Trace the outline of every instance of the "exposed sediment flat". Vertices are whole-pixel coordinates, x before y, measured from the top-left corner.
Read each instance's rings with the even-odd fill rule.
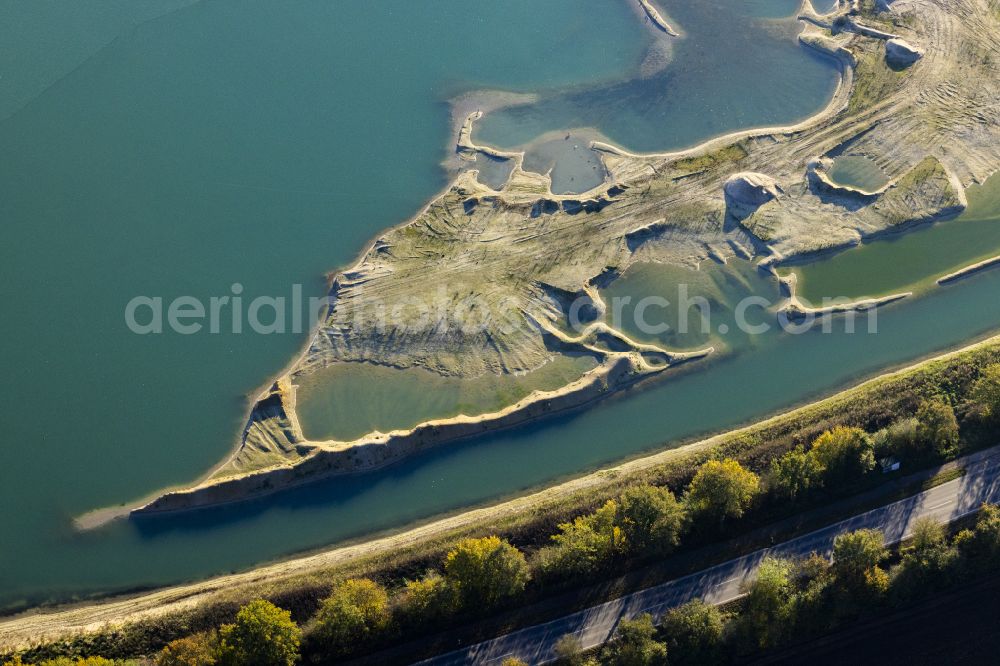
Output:
[[[462,126],[455,151],[467,158],[483,153],[514,161],[510,177],[500,191],[481,183],[467,171],[411,221],[380,236],[356,264],[333,279],[329,311],[303,354],[256,403],[236,452],[205,483],[149,502],[141,511],[176,510],[239,499],[332,474],[364,469],[461,436],[545,415],[544,401],[561,400],[564,408],[586,403],[640,376],[658,373],[678,358],[670,350],[640,346],[614,330],[590,328],[585,336],[561,335],[573,307],[584,301],[600,320],[603,311],[595,290],[641,260],[686,266],[748,253],[768,266],[958,214],[966,207],[965,188],[995,173],[1000,162],[1000,15],[995,0],[896,0],[884,10],[842,8],[837,15],[818,16],[806,5],[801,44],[829,55],[842,69],[842,82],[830,105],[815,117],[791,127],[751,130],[716,139],[690,150],[658,155],[636,155],[607,144],[596,145],[609,175],[607,182],[582,195],[554,195],[548,177],[524,170],[522,154],[502,154],[473,142],[475,113]],[[295,417],[292,387],[297,379],[333,363],[368,362],[427,369],[453,377],[530,372],[557,354],[582,347],[600,356],[601,366],[590,374],[591,388],[528,398],[499,420],[420,430],[356,442],[315,442],[304,439]],[[815,165],[846,149],[874,161],[891,181],[876,193],[845,190],[817,180]],[[901,38],[924,54],[904,70],[888,66],[885,41]],[[755,174],[753,181],[768,184],[766,198],[727,197],[725,184],[738,174]],[[398,304],[433,304],[432,311],[445,314],[426,325],[425,310],[403,308],[387,320],[376,315]],[[450,319],[455,312],[488,314],[470,328]]]

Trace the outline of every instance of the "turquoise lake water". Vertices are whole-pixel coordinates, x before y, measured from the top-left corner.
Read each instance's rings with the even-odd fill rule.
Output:
[[[879,314],[879,335],[765,335],[749,350],[582,413],[440,450],[374,474],[318,484],[260,502],[191,516],[115,524],[87,534],[73,531],[70,518],[92,508],[128,502],[153,490],[194,480],[227,454],[243,417],[247,396],[289,361],[306,335],[135,335],[125,327],[123,309],[133,296],[226,296],[238,282],[244,296],[286,296],[300,283],[306,297],[323,293],[325,272],[348,263],[377,232],[410,216],[447,181],[439,164],[450,154],[450,99],[479,88],[541,93],[536,105],[500,113],[490,131],[500,145],[518,145],[549,129],[591,126],[637,150],[663,150],[688,145],[728,129],[795,121],[823,107],[835,84],[833,68],[795,45],[793,14],[798,1],[662,3],[689,37],[675,45],[671,67],[635,83],[653,39],[629,3],[604,0],[511,0],[499,3],[442,0],[432,6],[398,0],[348,2],[73,2],[73,0],[0,3],[0,62],[17,74],[0,78],[0,214],[4,227],[0,292],[9,313],[0,322],[4,409],[1,417],[0,604],[7,607],[109,590],[167,583],[244,568],[268,559],[393,528],[529,488],[682,438],[730,426],[821,393],[870,372],[960,342],[1000,325],[1000,304],[986,298],[1000,286],[1000,273],[988,273]],[[739,100],[721,93],[760,49],[760,95],[748,86]],[[759,24],[725,21],[751,6]],[[699,78],[675,66],[704,61]],[[764,37],[759,46],[744,42],[748,29]]]
[[[671,150],[689,145],[693,137],[709,137],[737,128],[757,127],[803,118],[817,111],[817,101],[832,95],[834,82],[827,60],[800,47],[795,38],[802,26],[789,17],[800,3],[770,0],[728,2],[665,2],[671,21],[682,27],[687,39],[670,41],[669,64],[661,70],[635,79],[594,86],[580,86],[550,95],[535,103],[510,107],[491,113],[475,126],[475,140],[507,148],[529,148],[526,166],[542,172],[553,166],[554,192],[582,191],[599,183],[603,175],[591,166],[577,167],[590,156],[585,137],[572,135],[562,142],[564,132],[560,131],[555,143],[565,143],[561,164],[549,145],[542,145],[543,159],[533,160],[532,141],[538,136],[568,128],[595,128],[618,145],[637,151]]]

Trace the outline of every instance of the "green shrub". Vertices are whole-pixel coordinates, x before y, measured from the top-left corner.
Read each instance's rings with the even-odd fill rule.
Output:
[[[618,558],[626,554],[667,554],[677,546],[686,521],[685,506],[678,501],[670,490],[649,485],[640,485],[629,488],[617,500],[609,500],[596,512],[578,517],[571,522],[559,524],[559,533],[552,536],[553,545],[541,549],[536,556],[536,564],[547,578],[565,578],[571,576],[589,575],[605,569]]]
[[[868,596],[870,601],[874,601],[882,598],[888,591],[890,584],[890,578],[887,572],[878,565],[869,569],[864,572],[864,586],[862,589],[863,593]]]
[[[554,647],[554,651],[559,663],[565,666],[581,666],[584,662],[584,652],[581,642],[575,635],[568,634],[561,637],[556,643]]]
[[[611,500],[594,513],[578,517],[572,522],[559,524],[559,532],[551,537],[554,545],[541,549],[537,556],[538,565],[546,577],[561,578],[593,574],[607,567],[614,558],[624,553],[626,545],[623,531],[616,523],[619,507],[615,501]]]
[[[958,448],[959,442],[959,426],[953,409],[951,405],[940,400],[922,402],[915,416],[919,424],[917,428],[917,438],[926,453],[943,459],[954,455]]]
[[[970,394],[971,399],[979,408],[983,416],[993,421],[1000,420],[1000,364],[991,364],[982,370],[979,377],[973,385]]]
[[[219,654],[219,641],[216,632],[205,632],[172,641],[166,645],[157,656],[156,661],[157,666],[213,666],[217,663]]]
[[[884,535],[879,530],[869,529],[863,529],[839,535],[835,538],[833,552],[834,570],[839,580],[848,585],[854,585],[864,582],[866,573],[875,568],[885,559],[888,554],[884,542]]]
[[[944,590],[953,581],[958,559],[958,550],[947,543],[944,528],[941,523],[930,517],[922,517],[915,522],[909,547],[905,549],[900,564],[893,570],[891,585],[894,597],[904,600],[914,599],[932,592]]]
[[[918,555],[938,548],[945,544],[945,533],[944,526],[935,518],[931,516],[922,516],[914,521],[910,543],[910,552]]]
[[[705,519],[722,522],[727,519],[741,517],[754,500],[760,489],[759,479],[757,475],[745,469],[735,460],[727,459],[720,461],[711,460],[701,466],[690,483],[687,493],[687,504],[692,513]]]
[[[741,621],[747,639],[756,647],[765,647],[777,645],[784,636],[785,630],[789,623],[792,606],[793,579],[794,563],[783,559],[767,557],[760,563],[754,579],[745,588],[746,596]]]
[[[814,552],[807,557],[798,561],[796,565],[795,578],[799,581],[805,583],[824,578],[828,576],[830,566],[827,559]]]
[[[444,572],[447,580],[456,590],[461,603],[467,609],[489,608],[521,593],[529,580],[530,574],[524,555],[506,541],[496,536],[463,540],[445,557]]]
[[[888,427],[873,434],[873,447],[875,455],[879,457],[886,457],[895,455],[907,459],[911,459],[920,455],[921,445],[918,433],[920,422],[915,418],[906,418],[893,423]]]
[[[828,481],[849,482],[855,481],[875,468],[874,447],[871,437],[863,430],[853,427],[838,426],[820,435],[814,442],[810,453],[824,470],[824,479]]]
[[[969,568],[975,572],[984,571],[996,566],[1000,561],[1000,508],[993,505],[984,505],[980,511],[975,527],[971,530],[964,530],[957,535],[954,541],[955,546]]]
[[[224,625],[219,631],[220,655],[219,663],[225,666],[291,666],[297,661],[301,635],[300,629],[291,618],[290,613],[264,600],[256,600],[243,607],[238,613],[233,624]]]
[[[803,636],[816,635],[828,630],[835,626],[837,619],[832,590],[832,580],[828,575],[805,582],[801,590],[793,597],[789,615],[793,619],[789,630],[797,636]]]
[[[419,580],[406,582],[401,601],[401,611],[404,618],[410,623],[418,626],[430,622],[434,622],[448,616],[455,610],[457,602],[454,589],[449,585],[445,578],[436,572],[430,572]]]
[[[603,650],[601,662],[613,666],[665,666],[667,662],[667,646],[655,640],[656,630],[649,614],[645,614],[633,620],[622,620],[616,629],[614,637]]]
[[[315,638],[328,650],[335,652],[347,651],[359,643],[369,640],[386,629],[391,619],[388,594],[382,586],[368,579],[349,579],[335,585],[330,594],[323,602],[316,616]]]
[[[671,552],[679,543],[680,535],[686,519],[684,507],[669,489],[645,485],[631,487],[626,490],[619,499],[615,521],[620,527],[624,535],[626,547],[633,553],[646,553],[665,554]]]
[[[725,625],[725,617],[717,607],[700,600],[694,600],[666,612],[661,624],[663,634],[667,637],[671,663],[677,665],[713,664],[719,662]]]
[[[810,489],[821,485],[823,469],[817,458],[800,446],[771,462],[768,486],[777,496],[794,501],[799,496]]]

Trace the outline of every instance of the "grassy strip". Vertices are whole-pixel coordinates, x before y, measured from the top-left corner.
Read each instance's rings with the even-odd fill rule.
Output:
[[[944,471],[936,475],[922,484],[921,490],[925,491],[944,484],[956,479],[964,477],[966,473],[965,468],[957,468]]]
[[[695,173],[704,171],[724,163],[734,163],[746,157],[748,153],[745,147],[740,143],[736,143],[705,154],[676,161],[672,167],[684,173]]]

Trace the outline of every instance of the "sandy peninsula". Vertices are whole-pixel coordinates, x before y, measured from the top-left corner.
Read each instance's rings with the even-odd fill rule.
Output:
[[[690,358],[669,350],[639,345],[619,331],[594,326],[579,336],[562,335],[570,306],[642,261],[685,266],[739,256],[758,262],[762,270],[960,213],[966,207],[965,188],[983,181],[1000,167],[1000,81],[995,63],[1000,56],[1000,18],[990,0],[896,0],[892,2],[844,2],[831,14],[819,15],[807,0],[802,7],[800,43],[831,58],[841,72],[841,82],[830,104],[816,116],[793,126],[751,130],[724,136],[678,153],[638,155],[606,143],[595,144],[608,175],[604,183],[583,194],[554,195],[549,177],[523,169],[523,154],[498,151],[474,142],[476,112],[467,116],[456,139],[456,154],[471,167],[410,221],[379,236],[354,265],[332,278],[329,309],[300,357],[256,399],[234,454],[195,487],[168,492],[134,509],[138,512],[174,511],[240,500],[331,475],[371,469],[432,446],[580,406]],[[306,439],[297,421],[293,388],[298,380],[333,363],[370,362],[401,368],[418,367],[452,377],[528,373],[560,353],[582,349],[599,356],[600,366],[561,390],[535,394],[497,413],[422,424],[406,432],[378,433],[354,442],[317,442]],[[365,313],[378,304],[442,299],[447,311],[475,298],[482,306],[516,313],[520,326],[507,327],[499,320],[474,329],[416,326],[404,316],[380,326],[366,325]],[[849,146],[852,153],[873,159],[889,177],[888,185],[873,193],[838,186],[823,175],[829,160]],[[498,189],[479,181],[475,167],[479,159],[504,159],[513,162],[507,181]],[[898,47],[886,47],[889,40],[902,40],[918,56],[900,64]],[[663,31],[674,31],[647,0],[642,7]],[[829,313],[879,305],[881,300],[832,309]]]

